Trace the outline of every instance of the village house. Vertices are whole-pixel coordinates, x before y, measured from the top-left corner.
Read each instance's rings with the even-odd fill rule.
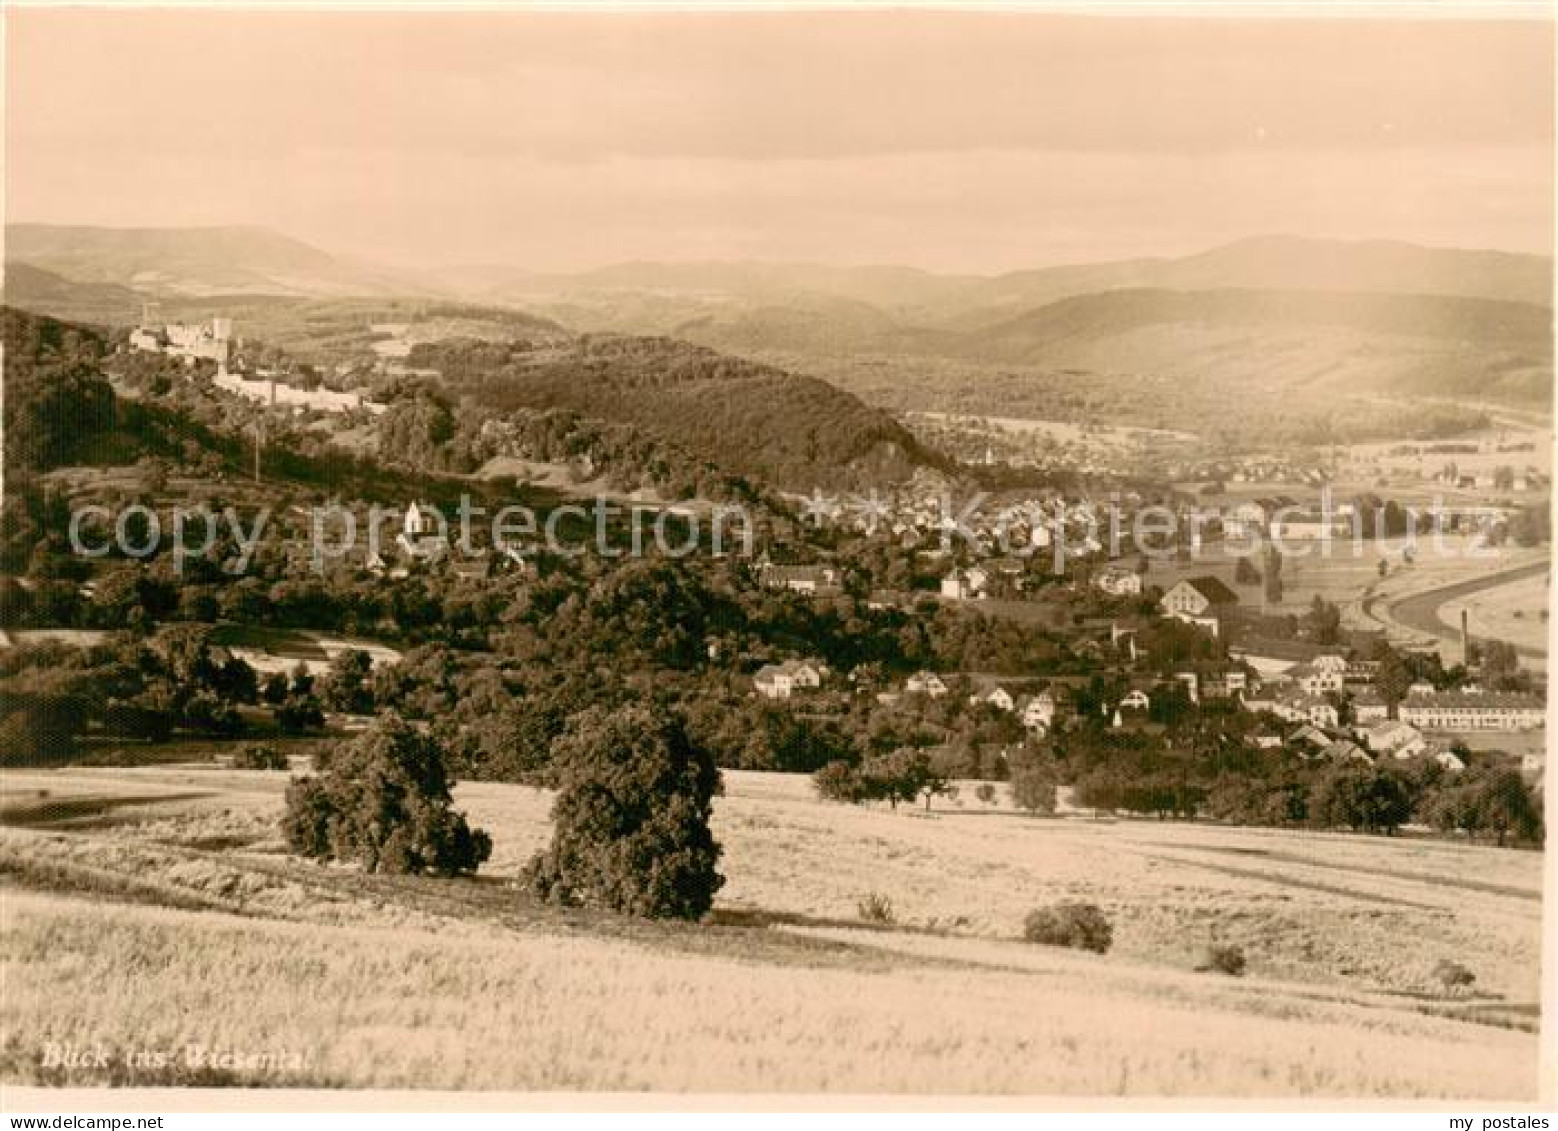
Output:
[[[1220,663],[1202,663],[1178,670],[1174,674],[1175,679],[1183,683],[1192,702],[1197,703],[1207,700],[1221,700],[1235,697],[1249,688],[1250,684],[1248,673],[1240,666]]]
[[[991,559],[983,565],[984,570],[993,577],[998,577],[1020,589],[1021,580],[1026,571],[1026,564],[1022,559],[1011,556],[999,556]]]
[[[908,694],[917,694],[924,695],[930,698],[938,698],[947,694],[949,689],[946,684],[937,674],[927,671],[921,671],[912,675],[906,680],[904,690]]]
[[[1346,537],[1349,533],[1348,519],[1345,515],[1314,510],[1295,513],[1291,512],[1280,514],[1271,522],[1271,536],[1274,541],[1295,542],[1325,540]]]
[[[1238,697],[1242,708],[1251,712],[1274,712],[1278,696],[1275,687],[1256,683],[1241,693]]]
[[[518,547],[510,545],[504,545],[500,553],[500,565],[506,572],[520,576],[533,577],[538,576],[538,570],[535,562],[525,557],[523,551]]]
[[[148,326],[140,326],[130,332],[129,343],[132,349],[144,352],[162,352],[166,344],[166,340],[161,331]]]
[[[1357,510],[1350,501],[1333,504],[1329,485],[1321,485],[1319,502],[1303,505],[1293,503],[1275,508],[1271,514],[1270,536],[1273,541],[1321,540],[1348,536]]]
[[[1143,593],[1143,576],[1133,569],[1115,565],[1111,565],[1099,570],[1094,577],[1094,586],[1109,595],[1122,597],[1139,596]]]
[[[1379,673],[1381,666],[1380,661],[1373,661],[1350,659],[1344,662],[1343,673],[1344,684],[1361,687],[1372,685]]]
[[[1321,755],[1328,760],[1335,762],[1360,762],[1367,763],[1373,760],[1369,754],[1355,743],[1348,740],[1337,740],[1321,751]]]
[[[370,549],[365,554],[363,561],[363,568],[368,572],[379,577],[396,575],[387,559],[379,551]],[[407,572],[403,569],[398,569],[399,576],[408,576]]]
[[[771,699],[789,699],[795,692],[815,689],[821,686],[827,671],[825,665],[809,660],[791,661],[767,665],[758,670],[754,677],[754,688],[760,694]]]
[[[1013,711],[1016,706],[1016,700],[1006,689],[997,686],[989,690],[970,694],[969,701],[971,705],[978,705],[983,704],[1007,712]]]
[[[1340,693],[1344,687],[1345,663],[1337,656],[1320,656],[1309,662],[1295,666],[1287,673],[1292,682],[1305,693],[1311,695],[1322,695],[1328,693]]]
[[[1389,704],[1378,692],[1371,689],[1365,689],[1355,693],[1352,702],[1353,719],[1361,726],[1385,721],[1389,718]]]
[[[1340,654],[1333,652],[1326,652],[1315,656],[1310,663],[1315,670],[1336,676],[1339,680],[1344,679],[1348,666],[1348,661]]]
[[[1464,690],[1410,694],[1398,707],[1398,718],[1419,728],[1431,730],[1489,730],[1512,731],[1537,729],[1545,724],[1546,707],[1543,699],[1534,695]]]
[[[1302,754],[1312,756],[1318,754],[1331,746],[1334,739],[1314,724],[1305,724],[1290,734],[1286,743]]]
[[[1452,751],[1438,751],[1431,754],[1431,761],[1449,771],[1458,773],[1466,769],[1466,762]]]
[[[1320,697],[1299,692],[1286,692],[1276,699],[1271,710],[1280,717],[1293,722],[1306,721],[1315,726],[1333,728],[1339,725],[1339,713],[1334,703]]]
[[[1221,634],[1221,617],[1237,607],[1238,598],[1226,584],[1216,577],[1205,576],[1181,580],[1165,593],[1159,605],[1164,615],[1209,629],[1215,635]]]
[[[1408,723],[1387,721],[1376,725],[1363,732],[1362,739],[1369,750],[1378,755],[1407,759],[1423,754],[1428,748],[1428,744],[1422,733]]]
[[[1026,729],[1037,731],[1047,731],[1053,727],[1058,709],[1057,699],[1051,689],[1045,688],[1038,693],[1019,702],[1018,707],[1021,722]]]
[[[842,584],[838,570],[831,566],[819,565],[781,565],[764,560],[758,566],[760,583],[771,589],[781,589],[817,597],[836,596],[842,593]]]
[[[940,585],[940,592],[943,597],[950,600],[964,600],[977,599],[985,596],[989,581],[989,575],[983,568],[976,566],[968,569],[955,568],[942,578]]]

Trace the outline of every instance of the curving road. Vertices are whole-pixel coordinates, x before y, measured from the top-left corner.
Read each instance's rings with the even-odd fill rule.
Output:
[[[1438,610],[1445,604],[1484,590],[1547,573],[1551,564],[1548,560],[1480,577],[1396,599],[1387,604],[1385,618],[1375,612],[1375,604],[1387,598],[1372,595],[1363,601],[1363,612],[1388,628],[1391,622],[1453,644],[1459,644],[1459,633],[1439,619]],[[1531,658],[1545,659],[1547,654],[1542,650],[1516,645],[1517,654]]]

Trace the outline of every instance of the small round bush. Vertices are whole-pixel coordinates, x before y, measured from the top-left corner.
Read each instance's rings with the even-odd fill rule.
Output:
[[[1199,972],[1214,972],[1236,977],[1242,976],[1245,971],[1247,963],[1245,952],[1242,947],[1232,944],[1214,944],[1207,947],[1203,958],[1196,968]]]
[[[1439,982],[1445,995],[1452,996],[1470,988],[1476,981],[1475,973],[1461,963],[1446,959],[1438,962],[1433,972],[1433,977]]]
[[[286,755],[272,746],[261,744],[248,744],[233,754],[231,764],[234,769],[265,770],[285,770],[289,768],[289,761]]]
[[[1063,901],[1050,907],[1036,909],[1029,914],[1024,924],[1024,937],[1026,941],[1044,945],[1082,949],[1102,954],[1107,952],[1112,944],[1112,926],[1102,910],[1097,905],[1083,902]]]
[[[891,899],[884,894],[872,891],[858,901],[857,908],[860,918],[868,922],[888,924],[895,922],[895,912]]]

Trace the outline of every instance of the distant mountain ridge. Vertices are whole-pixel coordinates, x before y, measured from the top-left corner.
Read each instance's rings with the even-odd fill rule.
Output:
[[[540,295],[557,304],[589,296],[641,294],[682,301],[684,321],[729,304],[790,305],[794,299],[843,299],[875,308],[895,321],[937,328],[970,328],[1071,296],[1120,289],[1210,290],[1236,288],[1448,295],[1552,305],[1552,258],[1502,251],[1431,248],[1395,241],[1339,241],[1279,235],[1249,237],[1191,255],[1051,266],[992,275],[943,274],[897,264],[848,266],[730,261],[620,263],[578,273],[546,273],[505,265],[401,271],[330,253],[262,226],[130,228],[14,223],[6,225],[6,264],[29,264],[77,282],[189,293],[400,294],[507,300]]]
[[[1241,289],[1442,295],[1552,305],[1553,265],[1550,257],[1495,251],[1431,248],[1394,241],[1335,241],[1276,235],[1243,239],[1190,256],[1047,268],[1004,275],[979,288],[978,307],[1036,306],[1075,295],[1122,289],[1216,290]]]
[[[1158,382],[1196,383],[1204,397],[1292,395],[1481,397],[1546,405],[1552,398],[1552,258],[1490,250],[1431,248],[1387,240],[1345,241],[1259,235],[1190,255],[1047,267],[992,276],[942,274],[896,265],[844,266],[741,262],[624,263],[569,275],[490,265],[398,274],[334,255],[262,228],[115,229],[14,225],[7,228],[8,303],[63,317],[113,321],[143,298],[196,296],[423,297],[519,309],[577,331],[674,338],[828,380],[879,403],[923,409],[958,409],[976,386],[1066,374],[1080,394],[1091,381],[1158,389]]]
[[[25,262],[11,262],[6,265],[3,287],[0,287],[0,303],[13,307],[45,314],[56,319],[103,324],[112,324],[131,320],[139,316],[143,302],[150,297],[120,284],[80,282]]]
[[[6,225],[6,265],[28,264],[82,284],[111,284],[150,293],[163,292],[184,295],[255,294],[320,296],[413,293],[427,289],[424,283],[408,275],[332,254],[261,226],[221,226],[190,228],[123,228],[30,224]]]
[[[1526,303],[1437,295],[1250,289],[1176,290],[1137,287],[1069,297],[988,327],[976,337],[999,353],[1018,353],[1025,342],[1040,350],[1051,349],[1071,339],[1125,333],[1144,326],[1191,322],[1207,325],[1303,325],[1471,343],[1500,344],[1540,350],[1549,336],[1551,317],[1549,309]]]
[[[1334,391],[1343,394],[1478,396],[1544,404],[1551,396],[1552,261],[1549,257],[1492,251],[1427,248],[1393,241],[1329,241],[1264,235],[1179,258],[1152,258],[1045,268],[990,277],[937,275],[910,269],[723,264],[628,264],[573,276],[535,277],[487,293],[585,329],[670,334],[727,352],[804,370],[812,366],[845,387],[877,398],[884,366],[913,384],[915,399],[892,396],[889,403],[925,408],[955,407],[979,374],[969,366],[1075,371],[1078,384],[1090,377],[1193,380],[1206,392],[1220,385],[1226,394]]]
[[[1274,235],[1247,238],[1191,255],[1051,266],[988,276],[936,273],[904,266],[837,266],[733,262],[671,263],[625,263],[573,274],[543,274],[489,267],[439,272],[442,283],[466,293],[500,299],[548,297],[559,301],[594,296],[635,294],[678,295],[693,303],[774,302],[793,295],[826,296],[870,304],[894,319],[931,327],[966,329],[1068,297],[1111,290],[1150,288],[1197,290],[1243,288],[1449,295],[1552,305],[1553,264],[1550,257],[1500,251],[1432,248],[1394,241],[1341,241]]]
[[[1451,296],[1309,291],[1128,289],[1066,298],[965,336],[965,355],[1002,364],[1113,373],[1143,373],[1165,378],[1225,384],[1230,392],[1345,396],[1365,392],[1412,396],[1483,397],[1537,403],[1551,397],[1552,310],[1533,304]]]

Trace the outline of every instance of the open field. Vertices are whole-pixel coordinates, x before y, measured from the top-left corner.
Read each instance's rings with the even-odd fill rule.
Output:
[[[1185,562],[1162,558],[1151,558],[1144,582],[1167,589],[1183,578],[1208,575],[1220,577],[1239,595],[1241,605],[1275,614],[1307,612],[1316,594],[1340,607],[1349,625],[1379,627],[1361,612],[1361,600],[1374,593],[1392,599],[1466,582],[1483,581],[1490,573],[1529,567],[1546,560],[1546,550],[1508,547],[1479,551],[1466,537],[1444,536],[1441,548],[1427,535],[1418,539],[1415,561],[1407,565],[1403,560],[1403,540],[1364,541],[1356,548],[1351,536],[1332,540],[1328,549],[1319,541],[1288,541],[1284,546],[1282,601],[1267,604],[1262,585],[1239,585],[1233,580],[1240,550],[1249,548],[1249,541],[1206,542],[1198,558]],[[1249,559],[1258,570],[1264,568],[1259,554]],[[1379,573],[1379,563],[1385,560],[1388,572],[1383,580]],[[1135,559],[1123,559],[1122,564],[1131,565]]]
[[[1474,635],[1491,637],[1506,641],[1519,648],[1544,655],[1548,652],[1549,634],[1548,602],[1551,572],[1543,571],[1509,583],[1473,593],[1455,604],[1467,610],[1470,628]],[[1438,611],[1439,621],[1458,631],[1458,608],[1442,604]]]
[[[400,658],[401,653],[388,645],[360,638],[342,637],[311,630],[228,623],[218,625],[212,633],[212,643],[225,646],[261,674],[289,672],[301,665],[312,674],[323,673],[334,657],[348,649],[367,652],[373,665],[392,663]]]
[[[1136,822],[1030,819],[963,794],[932,812],[827,806],[797,777],[731,773],[715,814],[728,881],[706,925],[649,924],[537,906],[509,885],[520,863],[548,837],[547,793],[485,782],[459,787],[457,801],[495,837],[494,858],[477,881],[374,878],[284,857],[275,828],[286,774],[168,767],[7,773],[0,788],[6,999],[0,1078],[13,1083],[205,1083],[462,1088],[1007,1092],[1124,1095],[1534,1098],[1541,856],[1447,843]],[[1104,957],[1015,942],[1027,909],[1062,897],[1096,901],[1115,921],[1115,948]],[[41,1046],[50,1040],[123,1052],[205,1046],[255,1058],[230,1064],[70,1070],[40,1067]],[[1245,946],[1251,969],[1242,981],[1193,973],[1198,949],[1212,937]],[[1431,990],[1427,973],[1448,956],[1477,973],[1477,994],[1447,1000]],[[893,901],[894,924],[862,923],[856,903],[873,890]]]
[[[1532,620],[1546,628],[1540,614],[1546,607],[1544,592],[1550,568],[1548,560],[1524,552],[1519,557],[1486,562],[1482,570],[1459,574],[1443,567],[1450,564],[1427,559],[1419,564],[1439,569],[1404,571],[1371,587],[1358,608],[1370,618],[1386,626],[1393,638],[1436,646],[1447,662],[1460,660],[1459,610],[1482,597],[1482,615],[1468,618],[1471,635],[1510,639],[1494,629],[1493,624],[1517,624],[1511,613],[1521,607]],[[1546,634],[1533,639],[1513,641],[1525,662],[1540,671],[1546,664]],[[1539,595],[1523,598],[1528,604],[1515,604],[1505,591],[1513,587],[1516,594],[1535,583]]]
[[[1151,558],[1144,582],[1166,590],[1183,578],[1209,575],[1219,577],[1235,591],[1242,606],[1268,613],[1304,615],[1317,595],[1341,608],[1344,626],[1385,629],[1394,644],[1418,647],[1448,644],[1458,657],[1458,609],[1480,591],[1486,594],[1479,612],[1472,612],[1472,634],[1509,640],[1521,648],[1527,662],[1541,669],[1546,655],[1545,622],[1540,619],[1546,597],[1531,591],[1534,578],[1546,576],[1548,550],[1508,546],[1478,552],[1465,537],[1444,537],[1441,551],[1430,537],[1419,538],[1416,560],[1403,563],[1400,540],[1366,542],[1355,556],[1351,539],[1332,541],[1330,556],[1323,556],[1319,543],[1307,543],[1309,553],[1283,559],[1283,600],[1268,604],[1261,585],[1240,585],[1234,580],[1237,558],[1225,554],[1220,543],[1207,543],[1198,559],[1186,562]],[[1516,638],[1505,630],[1523,620],[1530,622],[1523,637]],[[1387,562],[1387,576],[1379,576],[1380,560]],[[1516,607],[1524,611],[1521,620],[1511,616]],[[1136,559],[1122,559],[1120,564],[1132,565]],[[1251,562],[1261,569],[1259,556]]]
[[[1225,552],[1222,544],[1207,542],[1199,559],[1187,562],[1158,558],[1151,560],[1143,583],[1167,589],[1187,577],[1217,576],[1238,594],[1240,605],[1276,615],[1291,613],[1301,615],[1309,611],[1316,594],[1344,608],[1358,598],[1379,576],[1380,549],[1367,543],[1362,556],[1354,556],[1351,541],[1333,543],[1331,557],[1321,557],[1318,550],[1305,557],[1285,557],[1282,570],[1283,590],[1281,602],[1267,603],[1262,584],[1242,585],[1234,581],[1238,558]],[[1250,560],[1257,569],[1263,568],[1259,555]],[[1399,564],[1399,553],[1389,560]]]
[[[1370,475],[1391,482],[1427,482],[1448,464],[1453,463],[1461,475],[1490,475],[1500,467],[1510,467],[1521,473],[1528,468],[1550,477],[1552,469],[1551,422],[1531,422],[1497,409],[1494,427],[1442,441],[1406,441],[1351,444],[1346,450],[1346,465],[1341,469],[1344,474]],[[1447,444],[1461,446],[1472,444],[1478,448],[1476,452],[1448,452],[1431,450]],[[1530,492],[1508,492],[1516,499]]]

